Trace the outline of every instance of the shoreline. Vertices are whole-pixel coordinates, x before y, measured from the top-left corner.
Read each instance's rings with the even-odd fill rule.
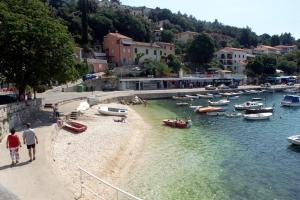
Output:
[[[104,180],[118,187],[122,188],[122,184],[126,183],[126,176],[138,158],[143,148],[144,140],[150,125],[145,122],[142,116],[131,107],[114,103],[108,105],[113,106],[127,108],[129,112],[126,123],[117,123],[112,120],[118,117],[108,116],[102,116],[97,114],[97,105],[88,110],[78,121],[87,125],[89,129],[85,132],[77,135],[68,132],[63,129],[52,133],[52,137],[50,152],[50,156],[51,166],[55,173],[71,190],[75,196],[79,196],[80,187],[78,165],[83,168]],[[65,104],[68,109],[80,103],[78,102],[74,102]],[[93,181],[89,182],[92,186],[96,185]],[[106,191],[105,187],[99,190]],[[103,192],[109,194],[110,192]]]

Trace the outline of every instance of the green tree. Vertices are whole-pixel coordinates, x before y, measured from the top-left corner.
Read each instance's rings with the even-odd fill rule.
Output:
[[[81,21],[82,33],[81,44],[85,47],[87,47],[88,43],[88,0],[79,0],[78,3],[79,8],[81,13]]]
[[[275,46],[280,45],[280,37],[277,35],[273,35],[271,38],[271,46]]]
[[[165,63],[157,61],[151,61],[147,63],[145,63],[146,75],[154,75],[156,77],[161,77],[166,76],[170,74],[171,70]]]
[[[167,56],[167,65],[171,68],[173,72],[178,73],[182,65],[179,59],[174,55],[171,54]]]
[[[161,38],[162,42],[165,42],[170,43],[174,42],[175,36],[173,32],[169,30],[163,30],[161,33]]]
[[[239,43],[244,46],[244,47],[249,48],[252,46],[256,46],[257,44],[257,37],[255,33],[253,33],[249,27],[242,29],[240,34],[238,38]]]
[[[297,72],[297,63],[293,61],[289,61],[285,59],[283,59],[279,61],[277,66],[279,70],[280,69],[282,70],[288,75],[292,75]]]
[[[270,35],[265,33],[265,34],[260,35],[258,39],[258,41],[260,44],[267,45],[271,45],[271,36]]]
[[[271,56],[261,56],[257,57],[248,63],[246,67],[246,71],[248,76],[253,78],[257,78],[261,80],[269,76],[275,75],[276,71],[276,67],[277,61],[275,57]]]
[[[187,55],[190,61],[191,62],[198,65],[202,66],[207,63],[208,63],[212,60],[215,49],[213,41],[210,36],[204,33],[200,33],[202,34],[197,35],[193,41],[192,42],[187,51]]]
[[[299,38],[296,42],[296,44],[299,51],[300,49],[300,40]]]
[[[284,33],[280,35],[280,40],[282,45],[291,45],[295,44],[295,39],[296,38],[292,37],[291,33]]]
[[[16,84],[20,94],[25,93],[25,86],[30,86],[35,90],[39,85],[50,84],[57,81],[62,83],[77,78],[78,74],[74,66],[73,52],[74,44],[65,26],[61,24],[59,20],[52,18],[46,5],[38,0],[25,1],[13,0],[0,2],[0,73],[5,77],[8,82]]]

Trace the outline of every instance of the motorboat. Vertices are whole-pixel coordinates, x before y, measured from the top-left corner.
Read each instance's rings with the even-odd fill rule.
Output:
[[[237,112],[234,112],[230,113],[225,113],[225,116],[229,118],[237,118],[242,116],[244,114]]]
[[[172,96],[172,99],[175,100],[188,100],[191,99],[185,96]]]
[[[99,114],[113,116],[126,116],[128,115],[128,111],[127,109],[119,108],[115,108],[103,106],[103,107],[98,108],[98,110]]]
[[[239,96],[230,96],[229,95],[228,100],[236,100],[240,98]]]
[[[300,106],[300,96],[292,95],[285,95],[283,100],[281,101],[281,105],[283,106],[292,107],[296,107]]]
[[[204,106],[190,106],[191,110],[192,108],[194,112],[197,112],[199,108],[202,108]]]
[[[87,102],[81,102],[79,106],[77,107],[76,111],[82,113],[83,113],[90,108],[90,104]]]
[[[234,94],[236,95],[243,95],[245,93],[243,91],[239,91]]]
[[[190,128],[192,125],[192,121],[190,120],[180,120],[176,119],[174,120],[168,119],[164,119],[166,120],[163,120],[164,125],[175,128]]]
[[[244,114],[244,119],[251,120],[265,120],[270,118],[273,114],[271,113],[259,113],[255,114]]]
[[[229,100],[223,99],[222,100],[216,101],[212,101],[208,100],[209,105],[214,106],[222,106],[227,105],[231,102]]]
[[[222,93],[223,96],[226,97],[236,96],[236,93],[230,92],[225,92],[227,93]]]
[[[177,106],[188,106],[190,104],[186,102],[179,102],[181,103],[176,103]]]
[[[245,110],[252,109],[261,108],[263,105],[263,103],[250,101],[248,101],[242,104],[236,105],[234,105],[234,107],[237,111],[238,110]]]
[[[210,113],[206,113],[206,115],[211,116],[224,116],[225,114],[225,112],[208,112]]]
[[[77,134],[80,133],[81,133],[87,130],[87,126],[77,122],[70,121],[70,122],[65,123],[63,126],[64,129],[72,132]]]
[[[189,99],[199,99],[199,96],[195,95],[185,95],[185,97],[187,97]]]
[[[252,101],[263,101],[263,99],[261,98],[252,98]]]
[[[256,90],[245,90],[245,94],[257,94],[262,93],[262,91]]]
[[[214,98],[214,95],[212,94],[197,94],[197,95],[199,98],[210,99]]]
[[[223,108],[221,107],[215,107],[207,106],[209,107],[204,107],[197,109],[197,112],[201,114],[203,114],[211,112],[218,112],[223,110]]]
[[[246,110],[245,114],[251,114],[266,113],[273,113],[274,109],[273,107],[263,107],[255,109],[250,109]]]
[[[291,136],[286,139],[291,143],[295,145],[300,145],[300,135],[293,135],[295,136]]]

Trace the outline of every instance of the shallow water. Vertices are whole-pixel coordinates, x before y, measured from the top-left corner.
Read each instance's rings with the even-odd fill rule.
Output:
[[[146,136],[144,148],[140,157],[128,175],[128,181],[125,188],[129,191],[144,199],[176,199],[180,200],[199,199],[280,199],[288,200],[300,198],[300,148],[290,145],[285,138],[300,132],[300,109],[280,107],[280,102],[283,96],[280,92],[274,94],[248,95],[243,96],[238,100],[233,100],[227,108],[232,111],[234,103],[241,103],[254,97],[262,97],[267,106],[275,105],[275,113],[271,120],[251,122],[247,121],[242,118],[231,118],[200,115],[195,113],[187,107],[176,107],[176,101],[170,100],[159,100],[150,102],[149,107],[134,107],[138,112],[143,115],[145,120],[154,127],[150,134]],[[174,117],[191,117],[193,122],[192,128],[181,130],[162,126],[161,120]],[[192,105],[207,105],[206,100],[192,101]]]

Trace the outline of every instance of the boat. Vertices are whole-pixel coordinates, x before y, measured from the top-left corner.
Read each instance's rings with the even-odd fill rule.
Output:
[[[300,96],[292,95],[285,95],[283,100],[281,101],[281,105],[283,106],[292,107],[296,107],[300,106]]]
[[[79,106],[78,106],[76,110],[77,110],[77,112],[83,113],[90,108],[90,106],[88,102],[81,102]]]
[[[236,100],[240,98],[239,96],[230,96],[229,95],[228,100]]]
[[[263,108],[251,109],[246,110],[245,114],[251,114],[266,113],[273,113],[274,108],[272,107],[261,107]]]
[[[190,120],[180,120],[176,119],[174,120],[168,119],[164,119],[166,120],[163,120],[164,125],[176,128],[190,128],[192,125],[192,121]]]
[[[77,122],[70,121],[70,122],[65,123],[63,126],[64,129],[70,131],[74,133],[81,133],[87,130],[87,126],[79,123]]]
[[[211,116],[224,116],[225,114],[225,112],[208,112],[210,113],[206,113],[206,115]]]
[[[227,93],[223,93],[221,94],[225,97],[229,97],[237,95],[235,94],[237,93],[228,92]]]
[[[99,114],[113,116],[126,116],[128,115],[128,111],[127,109],[119,108],[115,108],[103,106],[103,107],[98,108],[98,110]]]
[[[263,101],[263,99],[261,98],[252,98],[252,101]]]
[[[295,145],[300,145],[300,135],[293,135],[295,136],[291,136],[287,138],[289,142]]]
[[[243,91],[239,91],[234,94],[238,95],[243,95],[245,93]]]
[[[189,99],[199,99],[199,96],[195,95],[185,95],[185,97],[187,97]]]
[[[298,93],[298,90],[295,88],[289,88],[291,89],[287,89],[282,92],[293,94]]]
[[[271,113],[259,113],[255,114],[244,114],[244,119],[251,120],[265,120],[270,118],[273,114]]]
[[[213,94],[213,97],[216,98],[221,98],[223,96],[220,94]]]
[[[223,108],[221,107],[215,107],[207,106],[209,107],[204,107],[197,109],[197,112],[201,114],[203,114],[211,112],[218,112],[223,110]]]
[[[208,101],[209,105],[214,106],[222,106],[227,105],[231,102],[229,100],[223,99],[224,100],[214,101],[209,101],[211,100]]]
[[[246,110],[250,109],[261,108],[263,105],[263,103],[250,101],[248,101],[242,104],[236,105],[234,105],[234,107],[237,111],[238,110]]]
[[[245,94],[257,94],[262,93],[262,91],[256,90],[245,90]]]
[[[188,100],[189,98],[185,96],[172,96],[172,99],[175,100]]]
[[[234,112],[230,113],[225,113],[225,116],[229,118],[237,118],[242,116],[244,114],[237,112]]]
[[[213,94],[205,94],[207,95],[203,94],[204,95],[201,94],[197,94],[197,95],[199,98],[210,99],[214,98]]]
[[[194,106],[190,105],[192,106],[188,106],[192,109],[202,108],[204,106],[197,105],[199,106]]]
[[[182,102],[180,103],[176,103],[177,106],[188,106],[190,104],[186,102]]]

